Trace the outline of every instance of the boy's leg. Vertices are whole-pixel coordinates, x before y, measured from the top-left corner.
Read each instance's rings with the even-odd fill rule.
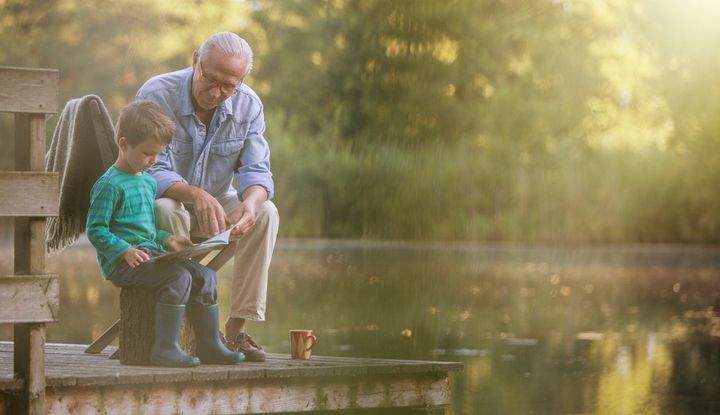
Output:
[[[182,267],[186,269],[192,277],[191,290],[190,297],[188,301],[188,305],[210,306],[217,303],[217,289],[216,272],[206,266],[191,260],[187,260],[179,263]]]
[[[144,263],[132,269],[127,263],[121,263],[109,278],[112,283],[118,287],[154,289],[159,303],[174,305],[183,305],[187,303],[190,297],[192,280],[192,274],[178,263],[170,262],[153,261]]]
[[[196,354],[203,363],[226,364],[234,364],[245,360],[245,355],[228,350],[223,343],[220,336],[219,325],[218,306],[216,302],[216,276],[214,270],[190,260],[180,263],[192,276],[192,291],[188,305],[188,314],[195,333],[196,349]]]
[[[118,266],[109,279],[115,285],[119,287],[146,288],[155,290],[158,301],[155,308],[154,343],[149,359],[152,364],[164,366],[185,367],[193,367],[198,365],[200,361],[184,352],[179,344],[179,333],[185,314],[185,304],[188,300],[191,292],[192,274],[177,263],[166,263],[153,261],[144,263],[139,266],[132,268],[124,263]]]

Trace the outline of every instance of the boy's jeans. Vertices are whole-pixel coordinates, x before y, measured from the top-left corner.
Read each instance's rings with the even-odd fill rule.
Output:
[[[217,299],[216,290],[216,276],[213,270],[205,266],[190,260],[178,262],[154,261],[147,261],[132,269],[122,258],[117,267],[108,278],[115,286],[122,288],[147,288],[155,290],[158,302],[170,305],[184,305],[190,302],[204,306],[214,305]],[[160,253],[155,250],[142,248],[152,257]]]

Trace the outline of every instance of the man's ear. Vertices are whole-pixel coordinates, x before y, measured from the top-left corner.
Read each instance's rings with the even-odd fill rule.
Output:
[[[199,59],[199,54],[197,50],[193,52],[193,61],[192,66],[194,67],[197,63]]]

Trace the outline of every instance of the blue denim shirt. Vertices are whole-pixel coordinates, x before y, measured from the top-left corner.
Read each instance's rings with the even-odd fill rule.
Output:
[[[162,195],[172,185],[179,182],[202,188],[217,198],[233,194],[240,194],[251,185],[261,185],[267,190],[269,199],[274,195],[274,185],[270,168],[270,151],[264,136],[265,126],[262,102],[250,87],[243,84],[217,108],[208,129],[194,113],[191,100],[192,67],[181,70],[156,76],[147,81],[136,94],[136,99],[145,99],[157,103],[176,124],[176,131],[171,144],[159,157],[158,162],[148,171],[158,182],[158,195]],[[237,177],[237,188],[233,188],[233,177]]]

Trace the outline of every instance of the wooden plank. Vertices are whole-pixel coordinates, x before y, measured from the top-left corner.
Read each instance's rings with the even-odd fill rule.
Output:
[[[0,315],[0,323],[28,323],[51,322],[57,321],[59,305],[59,283],[57,275],[22,275],[6,276],[0,275]]]
[[[45,357],[44,353],[45,333],[45,326],[43,322],[33,324],[16,324],[14,328],[15,341],[17,346],[14,355],[14,371],[19,379],[24,380],[26,389],[15,394],[11,402],[11,413],[41,414],[45,413]]]
[[[235,242],[231,242],[226,246],[208,262],[207,266],[215,271],[219,271],[226,262],[231,258],[232,258],[237,248],[238,241],[233,241]]]
[[[45,274],[45,222],[44,218],[14,217],[14,236],[15,240],[14,257],[14,274],[18,275],[31,274],[36,275]]]
[[[259,379],[253,382],[225,380],[221,381],[182,382],[174,385],[158,383],[147,385],[114,385],[87,387],[58,387],[47,390],[47,413],[102,413],[108,411],[117,412],[120,408],[131,413],[276,413],[383,408],[437,408],[450,402],[448,378],[427,376],[407,377],[387,376],[383,377],[342,379]]]
[[[247,380],[261,378],[265,376],[265,370],[261,368],[258,368],[255,364],[251,363],[242,363],[242,370],[236,370],[235,368],[229,371],[229,379],[238,380]]]
[[[15,117],[15,170],[20,171],[34,171],[41,172],[45,170],[46,136],[46,123],[44,114],[37,114],[17,113]]]
[[[0,390],[5,391],[13,392],[22,390],[24,387],[24,383],[22,379],[15,378],[13,375],[9,374],[7,375],[0,376]]]
[[[202,365],[192,370],[192,380],[200,382],[205,381],[220,381],[228,379],[228,372],[226,369],[222,370],[218,370],[208,365]]]
[[[116,347],[110,345],[104,354],[84,354],[84,345],[47,344],[47,372],[46,413],[97,413],[123,411],[134,413],[268,413],[344,410],[379,411],[376,413],[417,413],[412,410],[434,410],[426,413],[442,413],[442,408],[450,402],[448,372],[438,373],[441,362],[411,361],[317,356],[308,361],[291,360],[287,355],[270,354],[265,363],[244,363],[236,365],[205,365],[191,369],[120,365],[106,358]],[[377,368],[383,362],[397,369],[375,374],[363,373],[364,368]],[[0,399],[13,389],[17,390],[18,382],[0,382]],[[0,376],[12,375],[12,370],[4,359],[0,359]],[[0,341],[0,353],[12,353],[13,344]],[[339,375],[336,370],[355,367],[359,370],[351,376]],[[20,343],[15,347],[26,347]],[[284,377],[287,373],[295,376]]]
[[[95,354],[99,353],[104,350],[107,346],[119,336],[120,332],[120,320],[118,320],[111,326],[97,339],[85,350],[85,353]]]
[[[154,374],[154,378],[156,383],[167,383],[184,382],[190,382],[192,378],[192,374],[189,370],[179,369],[175,371],[165,370]]]
[[[58,112],[59,71],[54,69],[19,68],[14,67],[0,67],[0,112],[14,112],[50,114]]]
[[[59,177],[57,173],[34,172],[0,172],[0,216],[27,217],[25,216],[44,217],[57,215],[59,210],[58,202],[59,198]]]
[[[42,275],[45,271],[45,218],[16,218],[15,231],[15,275],[5,278],[11,286],[30,278],[45,277],[53,277],[53,281],[45,285],[40,283],[40,293],[46,297],[45,308],[40,301],[32,303],[31,298],[16,307],[14,321],[28,320],[29,315],[28,311],[50,311],[52,316],[51,321],[56,321],[59,304],[59,288],[57,276]],[[25,381],[26,389],[12,399],[11,406],[12,413],[44,414],[45,410],[45,323],[33,323],[29,324],[15,324],[14,370],[18,377]],[[32,275],[16,276],[22,268]],[[27,288],[17,292],[23,295],[34,291]],[[32,308],[38,303],[41,308]],[[4,288],[1,292],[8,292]]]
[[[108,381],[102,385],[202,381],[226,379],[249,382],[265,380],[269,381],[286,382],[294,379],[303,382],[326,381],[333,378],[341,378],[351,382],[361,379],[373,379],[377,377],[409,377],[444,376],[448,373],[438,373],[435,368],[436,362],[414,361],[403,366],[417,366],[425,371],[419,371],[407,368],[407,371],[378,374],[370,374],[364,369],[375,366],[384,359],[351,358],[318,356],[308,361],[291,360],[287,355],[269,354],[268,361],[261,363],[243,363],[236,365],[205,365],[191,369],[120,365],[117,361],[108,360],[107,356],[118,347],[110,345],[103,354],[84,354],[85,345],[57,344],[52,343],[45,346],[47,360],[46,368],[48,379],[60,378],[65,380],[69,376],[93,378],[92,382]],[[13,353],[13,344],[9,342],[0,342],[0,353],[7,355]],[[13,372],[7,360],[0,358],[0,375]],[[282,372],[295,375],[294,377],[277,376]],[[390,360],[397,365],[403,360]],[[103,374],[111,377],[100,378]]]
[[[30,166],[31,165],[30,148],[30,139],[31,135],[30,130],[31,129],[30,114],[24,113],[17,113],[14,117],[14,138],[16,145],[15,144],[14,170],[19,171],[28,171],[32,170]]]
[[[77,385],[77,377],[73,375],[57,375],[46,379],[46,387],[69,387]],[[46,365],[46,372],[48,368]]]

